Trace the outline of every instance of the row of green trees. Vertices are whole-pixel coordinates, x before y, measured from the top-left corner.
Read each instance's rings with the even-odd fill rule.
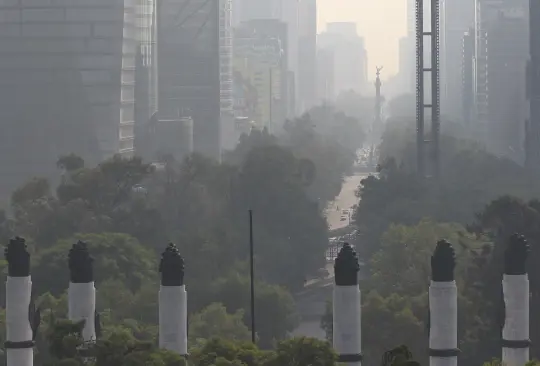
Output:
[[[161,253],[170,240],[177,244],[186,260],[186,282],[189,295],[189,325],[190,345],[214,336],[241,341],[250,339],[249,289],[248,242],[248,209],[254,211],[254,226],[257,312],[264,314],[257,319],[258,345],[269,349],[279,340],[285,339],[298,323],[293,293],[302,287],[307,277],[314,275],[324,265],[328,231],[322,209],[339,191],[342,180],[349,172],[354,161],[353,147],[343,145],[333,137],[315,130],[310,115],[287,122],[284,134],[278,137],[256,130],[242,138],[237,148],[226,154],[222,164],[194,155],[183,161],[167,160],[160,164],[149,164],[138,158],[124,159],[117,156],[96,166],[88,166],[82,158],[72,154],[61,157],[56,165],[62,177],[54,188],[46,178],[34,178],[13,192],[10,207],[0,213],[0,240],[5,242],[15,235],[26,237],[32,257],[33,296],[37,305],[61,319],[67,316],[66,290],[68,283],[67,253],[71,245],[79,240],[87,241],[94,258],[97,305],[107,333],[119,328],[141,341],[154,340],[157,334],[157,303],[159,284],[157,267]],[[0,259],[0,276],[6,276],[6,262]],[[0,286],[0,303],[5,303],[5,290]],[[0,325],[0,338],[5,340],[4,327]]]
[[[458,130],[449,127],[441,138],[442,154],[442,174],[440,180],[420,179],[415,173],[414,127],[402,122],[388,125],[380,147],[381,161],[379,174],[363,180],[358,191],[359,203],[354,215],[355,224],[358,228],[356,247],[367,264],[361,285],[364,294],[362,307],[363,327],[363,344],[366,362],[376,362],[382,351],[400,343],[407,344],[422,365],[428,362],[427,348],[428,336],[427,322],[430,258],[437,240],[447,239],[454,244],[457,254],[456,278],[459,290],[459,346],[462,352],[460,362],[480,364],[500,355],[501,330],[504,313],[501,290],[504,251],[508,237],[514,232],[523,233],[531,243],[532,249],[529,272],[531,287],[531,309],[540,305],[540,272],[535,264],[540,254],[540,221],[539,182],[520,166],[512,161],[489,154],[479,144],[466,140]],[[538,314],[531,310],[531,354],[535,358],[540,357],[540,331]],[[331,306],[322,320],[322,324],[331,338]]]
[[[172,352],[158,348],[156,339],[141,340],[133,330],[119,326],[106,328],[104,333],[96,342],[85,342],[82,337],[84,321],[75,323],[62,319],[56,319],[53,313],[48,312],[36,341],[34,364],[49,366],[183,366],[188,364],[196,366],[277,366],[281,365],[300,366],[332,366],[336,364],[337,356],[329,343],[315,339],[302,337],[281,341],[269,350],[263,350],[249,341],[232,337],[211,335],[192,344],[187,358]],[[5,365],[5,358],[0,358],[0,365]]]

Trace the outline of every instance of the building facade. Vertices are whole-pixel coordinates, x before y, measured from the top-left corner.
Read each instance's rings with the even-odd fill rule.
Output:
[[[33,147],[19,154],[20,159],[17,163],[2,159],[0,166],[5,166],[10,177],[46,174],[59,155],[75,152],[91,161],[98,161],[118,153],[130,157],[134,152],[135,93],[137,65],[144,66],[145,71],[138,70],[140,74],[146,73],[150,82],[152,71],[153,14],[155,7],[153,0],[75,0],[66,1],[6,0],[0,2],[0,69],[1,119],[4,124],[1,146],[3,157],[13,156],[21,146],[13,141],[24,140]],[[155,96],[149,86],[143,94],[147,100],[147,109],[151,108]]]
[[[287,71],[283,48],[280,38],[259,33],[252,25],[259,21],[251,21],[236,30],[235,35],[234,69],[238,74],[237,82],[243,86],[237,86],[242,92],[244,104],[243,108],[247,108],[249,97],[255,101],[249,105],[254,105],[252,120],[257,128],[261,129],[265,127],[271,132],[277,132],[281,127],[279,122],[285,118],[286,100],[283,96],[283,90],[286,90]]]
[[[464,35],[474,24],[474,0],[441,0],[440,11],[441,27],[440,31],[441,41],[440,49],[441,95],[441,101],[442,113],[448,116],[453,120],[460,120],[462,116],[461,107],[462,44]]]
[[[476,0],[475,27],[475,120],[488,147],[497,154],[507,156],[518,161],[523,161],[524,153],[523,145],[524,135],[524,123],[527,117],[526,96],[526,65],[529,58],[528,15],[528,1],[524,0],[501,1],[497,0]]]
[[[298,71],[297,86],[298,90],[297,95],[297,112],[302,113],[315,105],[317,98],[316,94],[317,86],[316,74],[317,67],[316,63],[317,45],[317,5],[316,0],[300,0],[298,7],[298,17],[299,21],[298,28]]]
[[[217,160],[221,159],[222,124],[232,118],[232,50],[231,17],[232,7],[231,0],[208,1],[204,0],[163,0],[158,5],[158,111],[159,119],[172,120],[188,116],[192,117],[194,125],[194,151]]]
[[[502,11],[489,29],[487,34],[488,56],[488,117],[489,129],[488,138],[493,151],[523,163],[524,155],[524,123],[527,118],[528,110],[526,95],[526,69],[529,58],[528,25],[527,14],[523,9],[510,11]]]
[[[399,72],[398,76],[399,84],[399,88],[400,92],[405,93],[412,93],[414,89],[415,79],[416,79],[415,66],[415,60],[414,45],[415,41],[414,37],[405,36],[399,39]]]
[[[527,88],[529,104],[529,116],[527,124],[526,133],[527,138],[525,146],[526,150],[526,158],[525,162],[530,171],[540,175],[540,2],[536,1],[531,1],[529,6],[530,32],[529,30],[530,40],[530,60],[528,66],[527,80],[528,82]]]
[[[333,55],[334,75],[334,84],[333,89],[336,97],[342,92],[346,92],[352,90],[358,93],[362,93],[372,89],[367,80],[367,54],[363,38],[359,37],[356,32],[356,23],[340,22],[338,23],[328,23],[326,32],[319,34],[317,42],[319,49],[326,49],[331,50]]]
[[[474,28],[472,27],[464,34],[462,44],[462,68],[461,66],[462,73],[461,84],[462,82],[461,95],[462,99],[461,106],[462,115],[461,119],[465,125],[469,126],[473,123],[475,102],[474,83],[475,78],[474,69],[474,55],[475,45]]]
[[[335,77],[334,52],[332,48],[319,48],[317,52],[317,72],[318,94],[318,103],[322,103],[331,101],[335,101],[336,96],[335,93]]]

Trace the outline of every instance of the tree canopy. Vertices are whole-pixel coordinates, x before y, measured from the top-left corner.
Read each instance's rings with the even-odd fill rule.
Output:
[[[366,360],[374,360],[382,351],[400,342],[410,347],[420,364],[427,362],[425,347],[427,340],[427,294],[430,271],[429,258],[438,239],[448,239],[454,246],[457,258],[456,279],[458,286],[458,336],[462,362],[480,364],[500,353],[500,328],[504,315],[501,292],[501,275],[503,271],[504,255],[511,234],[520,233],[527,237],[532,246],[529,274],[531,281],[531,308],[538,305],[537,291],[534,284],[537,270],[533,264],[537,255],[536,244],[540,238],[538,231],[540,206],[535,198],[539,196],[537,178],[515,162],[491,154],[476,142],[468,140],[459,126],[446,128],[441,138],[441,176],[439,180],[417,177],[415,165],[415,132],[407,122],[398,120],[388,123],[379,148],[380,157],[378,174],[370,176],[362,181],[357,193],[359,202],[353,216],[358,232],[354,239],[362,260],[366,263],[360,287],[364,290],[362,309],[363,327],[376,327],[379,332],[364,332],[363,338]],[[331,306],[321,323],[330,338]],[[531,340],[540,337],[535,327],[531,326]],[[538,357],[540,351],[532,344],[531,357]],[[539,321],[531,311],[531,325]]]
[[[15,234],[26,237],[32,256],[33,289],[38,303],[58,319],[67,315],[66,290],[69,284],[67,254],[72,244],[80,240],[87,242],[94,261],[98,310],[104,323],[103,332],[108,337],[125,333],[140,343],[155,339],[157,332],[157,293],[159,286],[157,266],[160,255],[168,241],[176,243],[186,261],[186,282],[189,292],[190,344],[198,344],[214,334],[245,341],[250,334],[248,263],[249,247],[248,210],[252,210],[254,228],[257,308],[266,316],[257,318],[257,337],[259,345],[266,349],[287,338],[298,323],[293,293],[302,288],[307,277],[314,276],[325,263],[325,253],[328,243],[328,227],[322,210],[339,191],[344,176],[350,172],[354,159],[353,151],[363,138],[362,130],[356,120],[336,112],[330,124],[336,127],[320,131],[313,128],[310,115],[288,122],[282,135],[274,136],[263,130],[244,135],[236,149],[226,154],[223,164],[195,154],[182,161],[167,160],[158,164],[149,164],[137,157],[127,158],[115,156],[97,165],[90,164],[74,153],[60,156],[57,161],[59,181],[36,177],[14,191],[10,202],[12,215],[0,215],[0,237],[6,239]],[[346,140],[354,132],[358,138]],[[5,296],[4,289],[0,289],[0,299]]]

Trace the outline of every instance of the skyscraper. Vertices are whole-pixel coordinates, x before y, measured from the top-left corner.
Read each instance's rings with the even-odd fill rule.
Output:
[[[316,88],[317,84],[316,79],[317,29],[317,4],[316,0],[300,0],[298,11],[299,15],[298,62],[299,66],[298,71],[298,94],[299,112],[303,112],[316,104]]]
[[[335,72],[336,72],[334,63],[335,57],[333,48],[328,47],[326,48],[318,48],[317,55],[317,67],[318,99],[318,103],[332,101],[336,98],[334,87],[335,89]]]
[[[399,39],[399,78],[400,90],[405,93],[411,93],[414,87],[415,76],[415,72],[414,41],[414,36],[413,38],[406,36]]]
[[[458,120],[462,117],[461,107],[462,44],[464,35],[474,24],[474,0],[441,0],[441,27],[440,31],[441,39],[440,53],[441,63],[441,101],[442,113],[451,116],[453,120]]]
[[[282,85],[283,80],[287,79],[287,71],[281,39],[274,35],[266,34],[257,31],[258,23],[274,22],[278,25],[283,23],[276,20],[252,20],[241,24],[235,31],[235,41],[234,62],[235,70],[241,78],[244,85],[253,88],[256,101],[253,116],[253,123],[260,129],[266,127],[270,133],[275,133],[280,126],[276,124],[285,118],[284,113],[286,104],[282,97],[282,93],[286,90],[286,85]]]
[[[529,58],[528,25],[528,0],[520,0],[502,1],[498,0],[477,0],[476,6],[475,29],[475,87],[476,119],[482,129],[482,134],[491,150],[497,153],[522,161],[523,154],[524,122],[527,114],[525,90],[526,65]]]
[[[363,38],[357,35],[356,24],[351,22],[336,22],[327,24],[327,31],[318,35],[318,47],[321,49],[327,49],[332,50],[334,70],[334,83],[333,88],[336,96],[343,92],[352,90],[358,93],[364,92],[372,86],[367,84],[367,55]]]
[[[298,91],[297,86],[299,82],[299,15],[299,4],[300,0],[236,0],[239,14],[238,18],[239,23],[254,20],[267,20],[271,19],[278,20],[286,25],[286,46],[284,50],[286,57],[288,70],[294,74],[287,75],[287,83],[289,86],[287,93],[288,106],[286,112],[288,117],[292,117],[295,112],[295,105],[294,101],[298,98]],[[294,79],[290,78],[294,75]]]
[[[462,86],[461,94],[462,100],[461,104],[462,118],[463,123],[467,125],[471,125],[474,114],[474,103],[475,99],[474,90],[474,53],[475,45],[474,28],[472,27],[464,34],[462,44],[462,76],[461,80]]]
[[[231,0],[162,0],[158,6],[158,73],[159,101],[158,114],[160,119],[172,119],[188,116],[193,117],[194,129],[194,150],[206,156],[220,160],[221,152],[221,136],[222,124],[232,121],[232,63]]]
[[[540,175],[540,2],[531,0],[529,6],[530,32],[530,59],[528,67],[528,73],[527,78],[528,82],[529,113],[529,117],[526,134],[527,138],[526,143],[526,158],[525,162],[530,171]]]
[[[75,152],[92,162],[120,153],[128,157],[134,153],[135,89],[137,79],[147,71],[146,82],[151,80],[154,0],[125,1],[121,0],[87,0],[66,2],[29,1],[0,3],[2,22],[0,26],[0,118],[3,132],[0,136],[0,167],[5,175],[1,184],[11,186],[28,176],[45,175],[52,169],[59,155]],[[148,89],[141,94],[148,96],[147,110],[156,98]]]

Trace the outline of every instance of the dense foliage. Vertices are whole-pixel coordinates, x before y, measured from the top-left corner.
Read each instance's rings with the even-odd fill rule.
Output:
[[[382,351],[400,343],[407,344],[420,364],[428,364],[426,348],[428,340],[427,321],[428,307],[427,298],[430,270],[430,256],[438,239],[447,239],[454,244],[458,262],[456,273],[459,309],[458,316],[459,346],[462,352],[460,362],[480,364],[500,355],[501,326],[504,314],[501,292],[501,277],[504,262],[503,255],[509,236],[516,232],[524,234],[532,246],[529,274],[531,290],[531,309],[540,305],[540,273],[535,265],[540,254],[540,203],[534,198],[539,196],[538,181],[519,165],[509,160],[491,155],[476,143],[464,139],[459,129],[447,128],[447,135],[442,136],[442,179],[421,179],[415,174],[414,143],[415,131],[404,122],[395,121],[388,125],[380,147],[380,174],[364,179],[358,191],[359,201],[354,217],[358,232],[356,245],[366,265],[361,287],[364,292],[362,305],[363,341],[366,363],[376,362]],[[539,358],[540,349],[536,344],[540,336],[538,315],[531,311],[531,356]],[[331,339],[332,309],[329,305],[321,324]]]
[[[228,153],[221,164],[194,154],[182,162],[168,159],[163,164],[149,164],[136,157],[127,159],[116,156],[93,167],[74,153],[58,158],[59,182],[39,177],[33,178],[13,192],[9,209],[0,213],[0,239],[6,241],[15,234],[26,238],[32,255],[33,295],[38,306],[57,320],[67,316],[66,290],[68,285],[67,252],[78,239],[87,242],[94,259],[97,307],[104,325],[105,338],[114,343],[117,336],[129,338],[124,347],[147,347],[136,342],[155,342],[157,335],[158,262],[160,254],[168,242],[176,243],[186,261],[186,284],[189,295],[189,339],[192,346],[201,345],[214,336],[240,341],[250,339],[249,239],[248,210],[253,210],[256,280],[255,304],[261,316],[256,319],[258,346],[268,350],[288,336],[299,323],[293,293],[303,287],[306,278],[315,274],[325,263],[328,231],[323,209],[339,192],[342,181],[354,162],[354,146],[344,146],[337,136],[313,129],[310,115],[287,122],[283,134],[278,137],[256,130],[242,137],[236,149]],[[359,144],[364,136],[354,120],[340,114],[339,126],[332,132],[357,131]],[[284,352],[301,352],[304,346],[291,343],[277,347],[275,357],[279,358],[281,346]],[[52,357],[46,345],[56,343],[42,335],[40,354]],[[145,364],[162,365],[160,358],[151,351]],[[123,360],[100,361],[98,356],[97,365],[124,364]],[[97,348],[117,346],[98,342]],[[0,338],[5,339],[4,327],[0,327]],[[0,287],[0,300],[5,298],[4,289]],[[6,261],[0,261],[0,268],[5,269]],[[68,366],[73,361],[61,361]]]
[[[65,320],[53,320],[45,332],[42,352],[38,354],[40,360],[44,365],[59,366],[80,366],[85,365],[100,366],[184,366],[188,364],[186,359],[181,356],[165,350],[159,350],[153,342],[136,340],[130,333],[120,329],[115,330],[102,339],[89,343],[83,341],[81,334],[85,322],[75,323]],[[298,366],[334,366],[337,357],[329,343],[310,338],[295,338],[279,342],[273,350],[267,351],[262,350],[252,343],[243,340],[231,338],[227,332],[226,337],[220,338],[215,335],[211,335],[192,346],[190,350],[189,364],[197,366],[227,365],[248,366],[279,366],[283,365]],[[212,312],[221,312],[218,305]],[[242,327],[238,322],[237,327]]]

